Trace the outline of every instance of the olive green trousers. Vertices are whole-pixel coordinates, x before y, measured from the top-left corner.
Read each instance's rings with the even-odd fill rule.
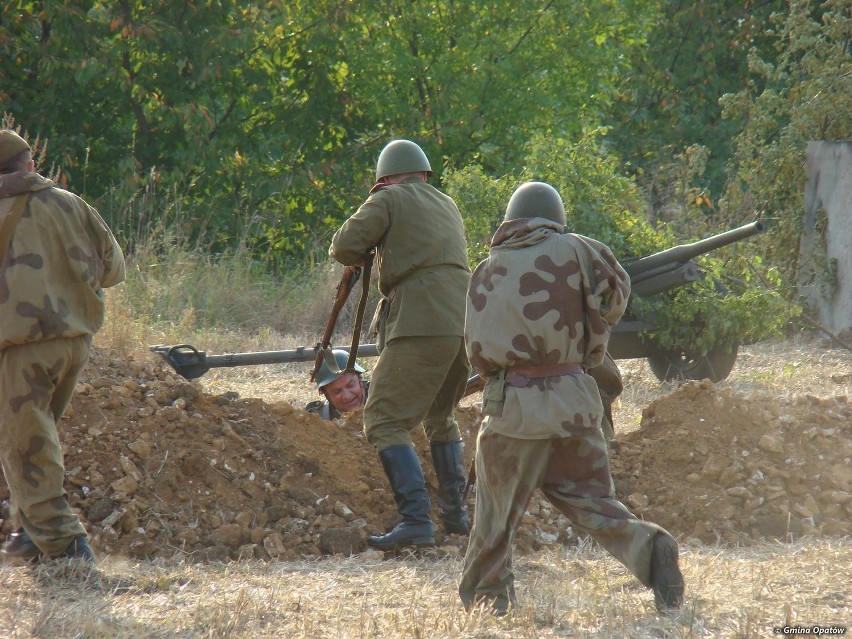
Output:
[[[395,445],[412,445],[410,431],[422,423],[429,440],[439,442],[460,441],[461,435],[453,414],[454,408],[464,394],[470,370],[462,337],[451,336],[433,337],[397,337],[386,344],[371,375],[369,396],[364,411],[364,428],[366,439],[379,451]]]

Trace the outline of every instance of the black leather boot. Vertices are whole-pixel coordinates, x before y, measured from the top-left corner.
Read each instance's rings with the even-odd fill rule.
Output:
[[[441,516],[447,533],[465,535],[469,533],[469,523],[468,510],[463,498],[466,482],[463,453],[464,445],[462,440],[452,442],[431,442],[431,453],[439,485],[438,500]]]
[[[419,460],[414,449],[406,445],[398,445],[381,450],[379,454],[384,470],[389,480],[400,515],[402,519],[389,533],[380,535],[368,535],[367,542],[371,547],[386,551],[393,550],[406,546],[434,546],[434,526],[429,515],[431,506]]]
[[[96,564],[96,558],[92,549],[88,542],[86,535],[79,535],[73,539],[63,553],[56,557],[62,559],[79,559],[89,564]]]
[[[6,541],[0,550],[0,556],[4,560],[12,560],[31,561],[39,559],[43,554],[41,550],[34,544],[28,535],[22,528],[9,534]]]

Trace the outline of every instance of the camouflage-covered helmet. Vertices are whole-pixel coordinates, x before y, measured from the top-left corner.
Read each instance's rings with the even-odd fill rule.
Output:
[[[342,376],[341,374],[331,371],[324,358],[316,376],[316,380],[317,389],[321,391],[324,387]],[[346,350],[336,349],[332,351],[339,370],[343,370],[346,366],[348,362],[349,354]],[[352,368],[359,374],[366,372],[356,361]]]
[[[424,171],[432,173],[431,165],[426,155],[420,146],[410,140],[398,139],[387,144],[381,152],[378,159],[376,169],[376,180],[392,175]]]
[[[510,199],[506,209],[504,220],[512,220],[524,218],[540,217],[548,219],[562,225],[566,225],[566,216],[563,202],[557,190],[552,186],[546,183],[533,181],[524,183],[516,189]]]

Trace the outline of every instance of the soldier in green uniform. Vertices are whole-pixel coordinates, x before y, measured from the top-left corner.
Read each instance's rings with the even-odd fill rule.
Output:
[[[615,498],[606,443],[602,431],[604,411],[595,379],[584,371],[598,366],[604,358],[611,329],[624,313],[630,290],[629,277],[606,246],[593,239],[565,232],[566,216],[561,198],[553,186],[533,181],[519,187],[509,201],[504,220],[493,237],[489,257],[475,268],[468,291],[465,341],[472,367],[487,379],[483,393],[484,420],[479,434],[475,465],[477,478],[476,515],[458,591],[466,608],[484,602],[500,615],[515,603],[512,545],[515,532],[534,492],[540,488],[547,499],[567,517],[578,530],[591,536],[654,592],[656,607],[664,613],[681,605],[684,588],[675,539],[660,526],[637,518]]]
[[[365,370],[356,361],[353,367],[356,372],[352,373],[340,373],[331,370],[324,358],[316,377],[317,390],[324,395],[325,400],[316,400],[306,405],[305,410],[318,415],[325,420],[331,420],[339,418],[342,413],[351,411],[364,405],[368,397],[369,391],[369,382],[361,377]],[[335,349],[333,353],[338,369],[344,370],[348,362],[348,352],[341,349]]]
[[[422,422],[429,440],[439,486],[438,506],[447,533],[468,533],[468,514],[462,498],[465,481],[462,437],[452,412],[465,391],[469,370],[463,341],[465,296],[470,274],[462,218],[454,201],[427,182],[433,170],[424,152],[415,142],[399,139],[388,144],[378,157],[375,186],[359,209],[336,231],[328,254],[343,265],[362,265],[374,249],[381,300],[377,311],[378,341],[382,350],[371,376],[371,390],[364,411],[365,436],[377,450],[402,519],[388,534],[367,536],[369,545],[386,551],[408,545],[433,545],[435,529],[430,516],[431,506],[420,464],[409,433]]]
[[[92,338],[104,321],[103,288],[120,283],[126,274],[122,251],[101,216],[84,201],[35,172],[29,145],[12,130],[1,130],[0,139],[0,239],[11,229],[11,238],[0,247],[0,375],[0,460],[21,528],[11,535],[0,551],[3,558],[35,559],[41,556],[79,558],[94,563],[94,558],[85,530],[68,501],[64,486],[64,466],[57,425],[70,400],[79,376],[88,359]]]

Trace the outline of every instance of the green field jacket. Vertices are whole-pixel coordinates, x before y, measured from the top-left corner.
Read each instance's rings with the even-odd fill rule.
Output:
[[[378,286],[381,293],[388,301],[384,340],[389,341],[397,337],[424,336],[462,336],[464,329],[465,295],[470,275],[463,224],[459,210],[452,199],[427,183],[419,180],[410,180],[400,184],[385,186],[373,193],[334,235],[329,252],[332,258],[345,265],[358,265],[372,248],[376,248],[375,264],[378,272]]]

